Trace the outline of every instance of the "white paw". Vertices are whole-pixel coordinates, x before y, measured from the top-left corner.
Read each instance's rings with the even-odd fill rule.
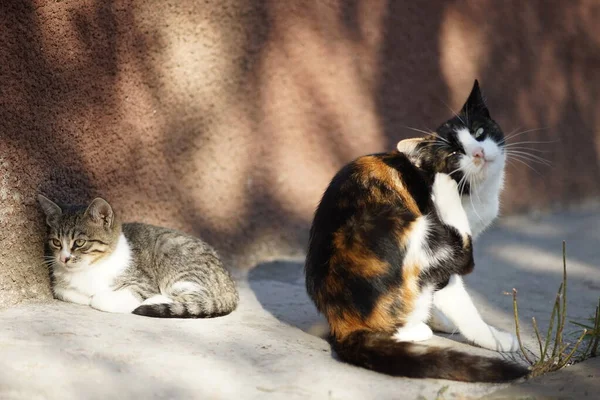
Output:
[[[101,311],[113,313],[130,313],[142,303],[128,290],[120,290],[115,292],[111,291],[101,292],[94,295],[91,300],[91,307]]]
[[[492,350],[500,352],[515,352],[519,350],[519,345],[517,337],[513,334],[508,332],[502,331],[488,325],[490,336],[486,338],[477,338],[474,342],[476,345]]]
[[[434,331],[445,333],[450,333],[450,334],[458,332],[458,329],[447,317],[434,307],[431,308],[431,315],[428,324]]]
[[[421,322],[417,324],[405,326],[398,329],[394,335],[394,339],[400,342],[415,342],[427,340],[433,337],[433,333],[431,329],[426,324]]]
[[[174,302],[172,299],[163,295],[159,294],[148,298],[142,302],[142,305],[163,304],[169,304]]]
[[[448,225],[455,227],[461,233],[470,235],[470,228],[467,216],[463,208],[456,181],[446,174],[438,172],[435,176],[432,192],[432,196],[441,219]]]

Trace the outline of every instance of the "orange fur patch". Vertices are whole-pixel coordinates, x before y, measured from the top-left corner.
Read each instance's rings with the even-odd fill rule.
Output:
[[[369,278],[384,274],[388,271],[389,267],[388,263],[379,259],[363,244],[361,235],[354,235],[349,245],[346,239],[347,233],[342,229],[335,233],[333,242],[336,249],[337,250],[330,260],[330,265],[343,265],[353,274]]]
[[[368,179],[377,179],[396,192],[408,210],[416,216],[420,216],[421,213],[415,201],[406,188],[398,171],[384,163],[382,159],[372,156],[366,156],[358,159],[356,164],[361,172],[360,175],[364,184],[368,185]],[[372,200],[384,202],[383,195],[379,200],[376,195],[381,192],[370,187],[370,193]]]

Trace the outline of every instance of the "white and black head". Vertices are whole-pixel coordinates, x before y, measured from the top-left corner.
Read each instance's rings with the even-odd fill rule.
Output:
[[[423,138],[409,139],[398,142],[398,150],[408,154],[419,167],[430,173],[442,172],[451,175],[459,184],[459,188],[462,194],[468,194],[473,186],[480,186],[490,179],[502,179],[506,158],[504,149],[505,143],[504,134],[499,126],[491,117],[476,80],[469,96],[460,112],[440,126],[436,131]]]

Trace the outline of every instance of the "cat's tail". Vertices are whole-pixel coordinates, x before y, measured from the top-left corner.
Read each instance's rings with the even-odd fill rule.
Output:
[[[377,333],[361,330],[352,333],[339,342],[332,337],[332,346],[342,361],[389,375],[416,378],[431,378],[444,379],[468,382],[502,382],[516,379],[527,374],[528,369],[518,364],[498,358],[478,356],[450,349],[430,346],[408,342],[398,342],[389,335],[384,333]]]
[[[211,298],[204,296],[200,296],[190,299],[189,297],[184,301],[177,301],[169,303],[143,304],[133,310],[133,314],[150,317],[161,318],[212,318],[227,315],[234,311],[239,301],[239,297],[237,291],[224,293],[218,298]]]

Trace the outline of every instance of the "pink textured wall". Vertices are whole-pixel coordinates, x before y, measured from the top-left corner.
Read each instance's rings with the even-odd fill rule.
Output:
[[[102,0],[12,1],[0,3],[0,306],[49,296],[46,272],[41,264],[43,221],[33,197],[39,191],[61,202],[86,202],[98,194],[108,199],[127,219],[165,225],[196,233],[215,245],[233,267],[250,268],[259,261],[303,252],[312,213],[329,180],[338,168],[358,155],[392,148],[398,140],[414,135],[404,127],[433,128],[460,106],[476,77],[481,80],[491,111],[506,131],[546,128],[520,136],[519,140],[556,142],[532,145],[554,166],[533,165],[537,173],[516,161],[509,168],[504,213],[579,202],[598,195],[600,133],[600,4],[594,0],[498,1],[491,0],[410,2],[375,0],[204,0],[106,1]]]

